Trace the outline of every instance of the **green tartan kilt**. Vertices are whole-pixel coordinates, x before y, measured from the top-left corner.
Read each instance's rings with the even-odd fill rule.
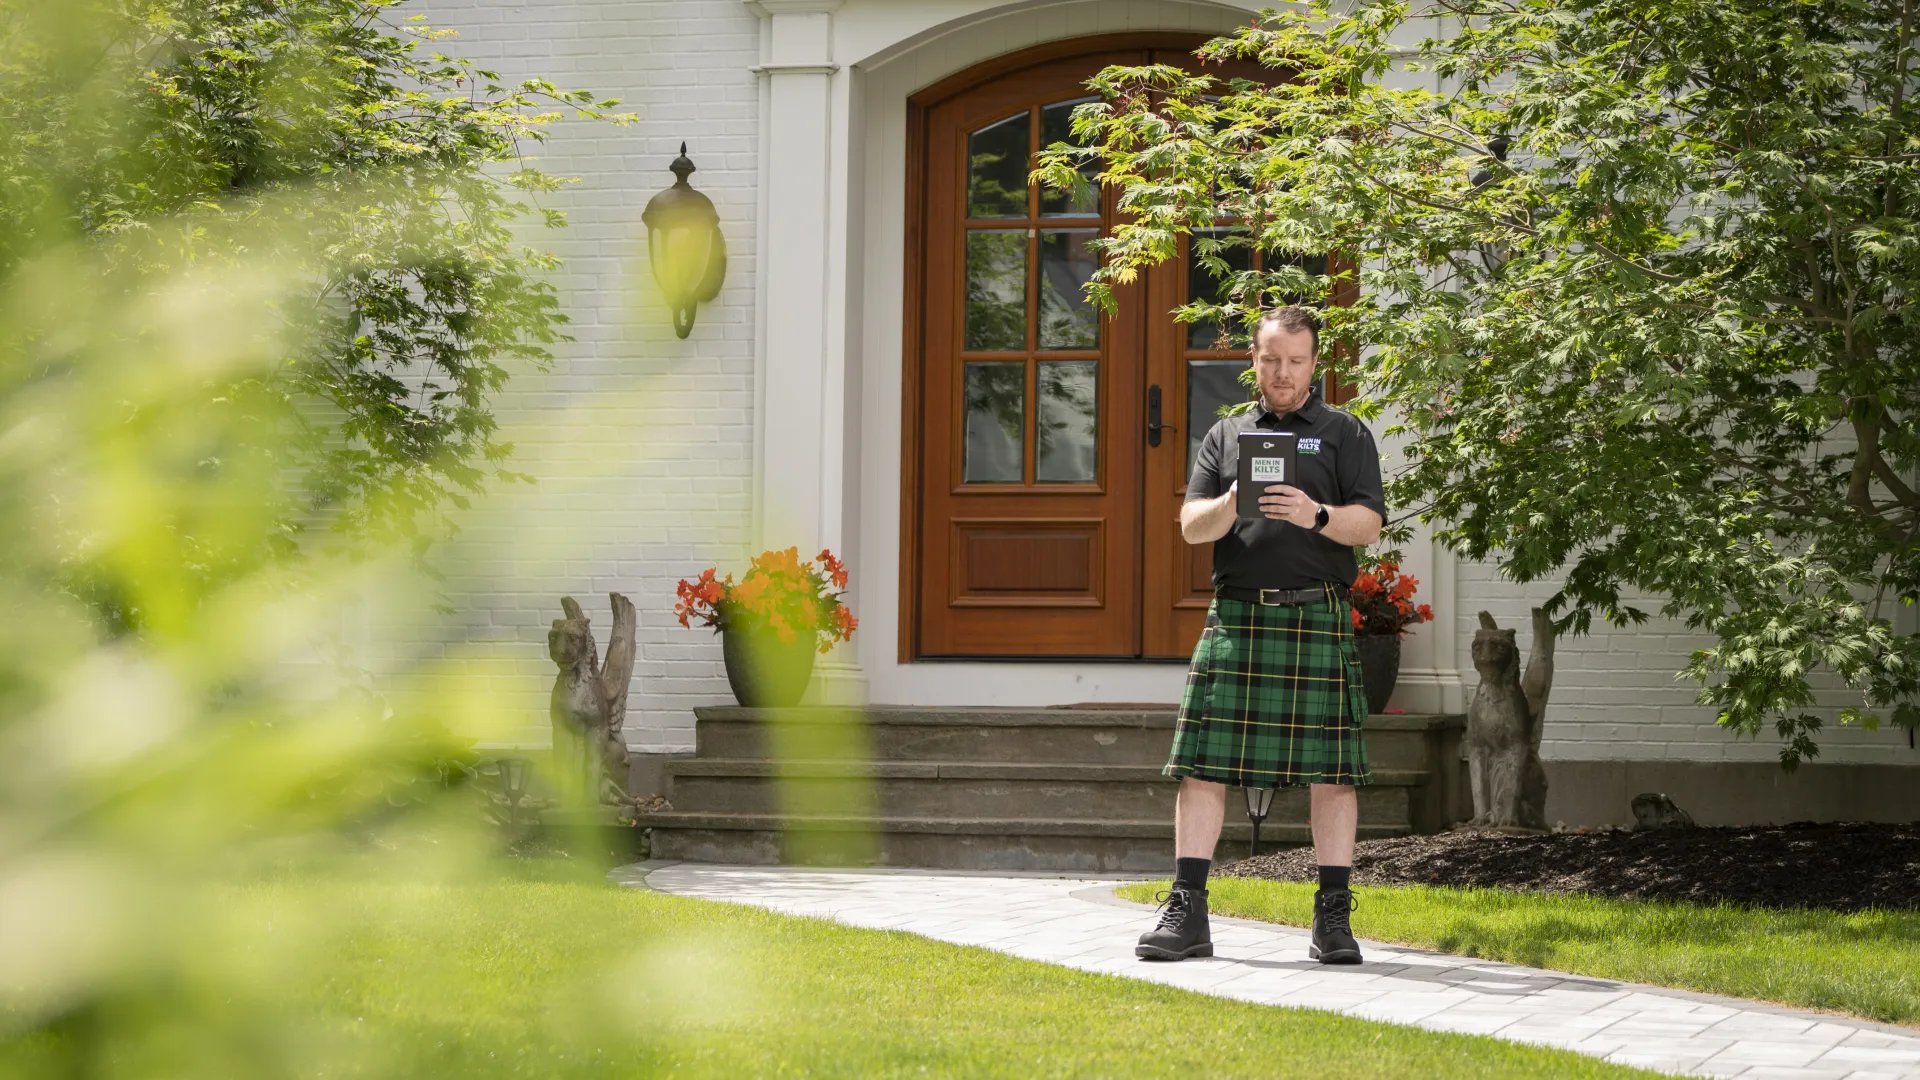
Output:
[[[1318,783],[1356,785],[1371,783],[1362,730],[1368,706],[1352,633],[1350,604],[1330,590],[1328,600],[1280,607],[1215,597],[1193,655],[1165,775],[1198,778],[1236,786],[1274,788]]]

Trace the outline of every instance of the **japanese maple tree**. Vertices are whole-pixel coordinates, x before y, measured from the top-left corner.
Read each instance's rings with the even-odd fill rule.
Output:
[[[1915,10],[1910,0],[1443,0],[1314,2],[1274,10],[1200,50],[1202,60],[1253,59],[1281,75],[1270,85],[1190,74],[1170,65],[1107,69],[1092,82],[1104,99],[1076,110],[1080,150],[1057,144],[1041,158],[1041,178],[1064,187],[1087,162],[1120,191],[1122,221],[1104,242],[1094,298],[1177,252],[1179,237],[1232,218],[1241,231],[1196,241],[1201,258],[1231,281],[1226,305],[1190,304],[1183,317],[1245,320],[1283,295],[1351,300],[1328,310],[1323,350],[1364,386],[1363,416],[1394,415],[1408,465],[1391,480],[1390,503],[1433,522],[1442,542],[1519,580],[1560,580],[1549,606],[1562,630],[1645,622],[1651,607],[1713,638],[1684,663],[1722,725],[1735,732],[1777,731],[1786,768],[1816,754],[1826,705],[1844,722],[1920,726],[1920,638],[1900,611],[1920,595],[1920,348],[1914,303],[1920,266],[1920,117],[1912,106]],[[1265,270],[1233,272],[1226,255],[1249,244],[1269,252]],[[1348,255],[1317,276],[1287,259],[1329,252]]]

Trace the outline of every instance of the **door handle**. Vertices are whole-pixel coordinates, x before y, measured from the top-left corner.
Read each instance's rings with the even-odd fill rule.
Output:
[[[1156,384],[1148,387],[1147,402],[1147,439],[1149,447],[1157,447],[1161,445],[1161,431],[1177,431],[1177,427],[1162,423],[1162,388]]]

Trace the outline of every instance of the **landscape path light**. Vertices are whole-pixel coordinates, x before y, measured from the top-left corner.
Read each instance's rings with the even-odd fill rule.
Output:
[[[505,756],[497,759],[496,764],[500,795],[506,806],[509,828],[517,828],[521,823],[522,806],[528,801],[529,792],[527,759],[515,756]]]
[[[641,217],[648,233],[648,248],[652,272],[670,308],[677,337],[685,339],[692,330],[697,305],[717,297],[726,272],[725,241],[712,200],[689,185],[688,178],[695,170],[683,141],[679,155],[668,168],[676,175],[675,184],[651,197]]]
[[[1243,789],[1251,831],[1249,858],[1257,856],[1261,825],[1269,813],[1275,792],[1273,788],[1244,787]]]

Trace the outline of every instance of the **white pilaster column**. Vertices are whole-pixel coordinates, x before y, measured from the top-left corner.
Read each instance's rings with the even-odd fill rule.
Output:
[[[847,440],[845,331],[846,289],[845,257],[849,74],[833,58],[833,14],[842,0],[749,0],[748,6],[763,19],[761,121],[759,309],[757,350],[755,530],[759,547],[798,546],[804,559],[827,547],[847,555],[843,534]],[[840,648],[820,663],[811,695],[833,703],[864,699],[864,682],[850,648]]]
[[[1457,657],[1459,616],[1463,602],[1457,586],[1457,557],[1442,543],[1436,539],[1431,541],[1433,603],[1436,618],[1431,625],[1434,657],[1433,662],[1438,692],[1438,711],[1451,714],[1465,712],[1466,705]]]
[[[1432,604],[1435,620],[1415,627],[1403,640],[1400,673],[1392,700],[1393,707],[1416,713],[1457,713],[1464,708],[1456,656],[1458,603],[1454,556],[1421,526],[1409,546],[1401,570],[1421,581],[1414,601]]]

